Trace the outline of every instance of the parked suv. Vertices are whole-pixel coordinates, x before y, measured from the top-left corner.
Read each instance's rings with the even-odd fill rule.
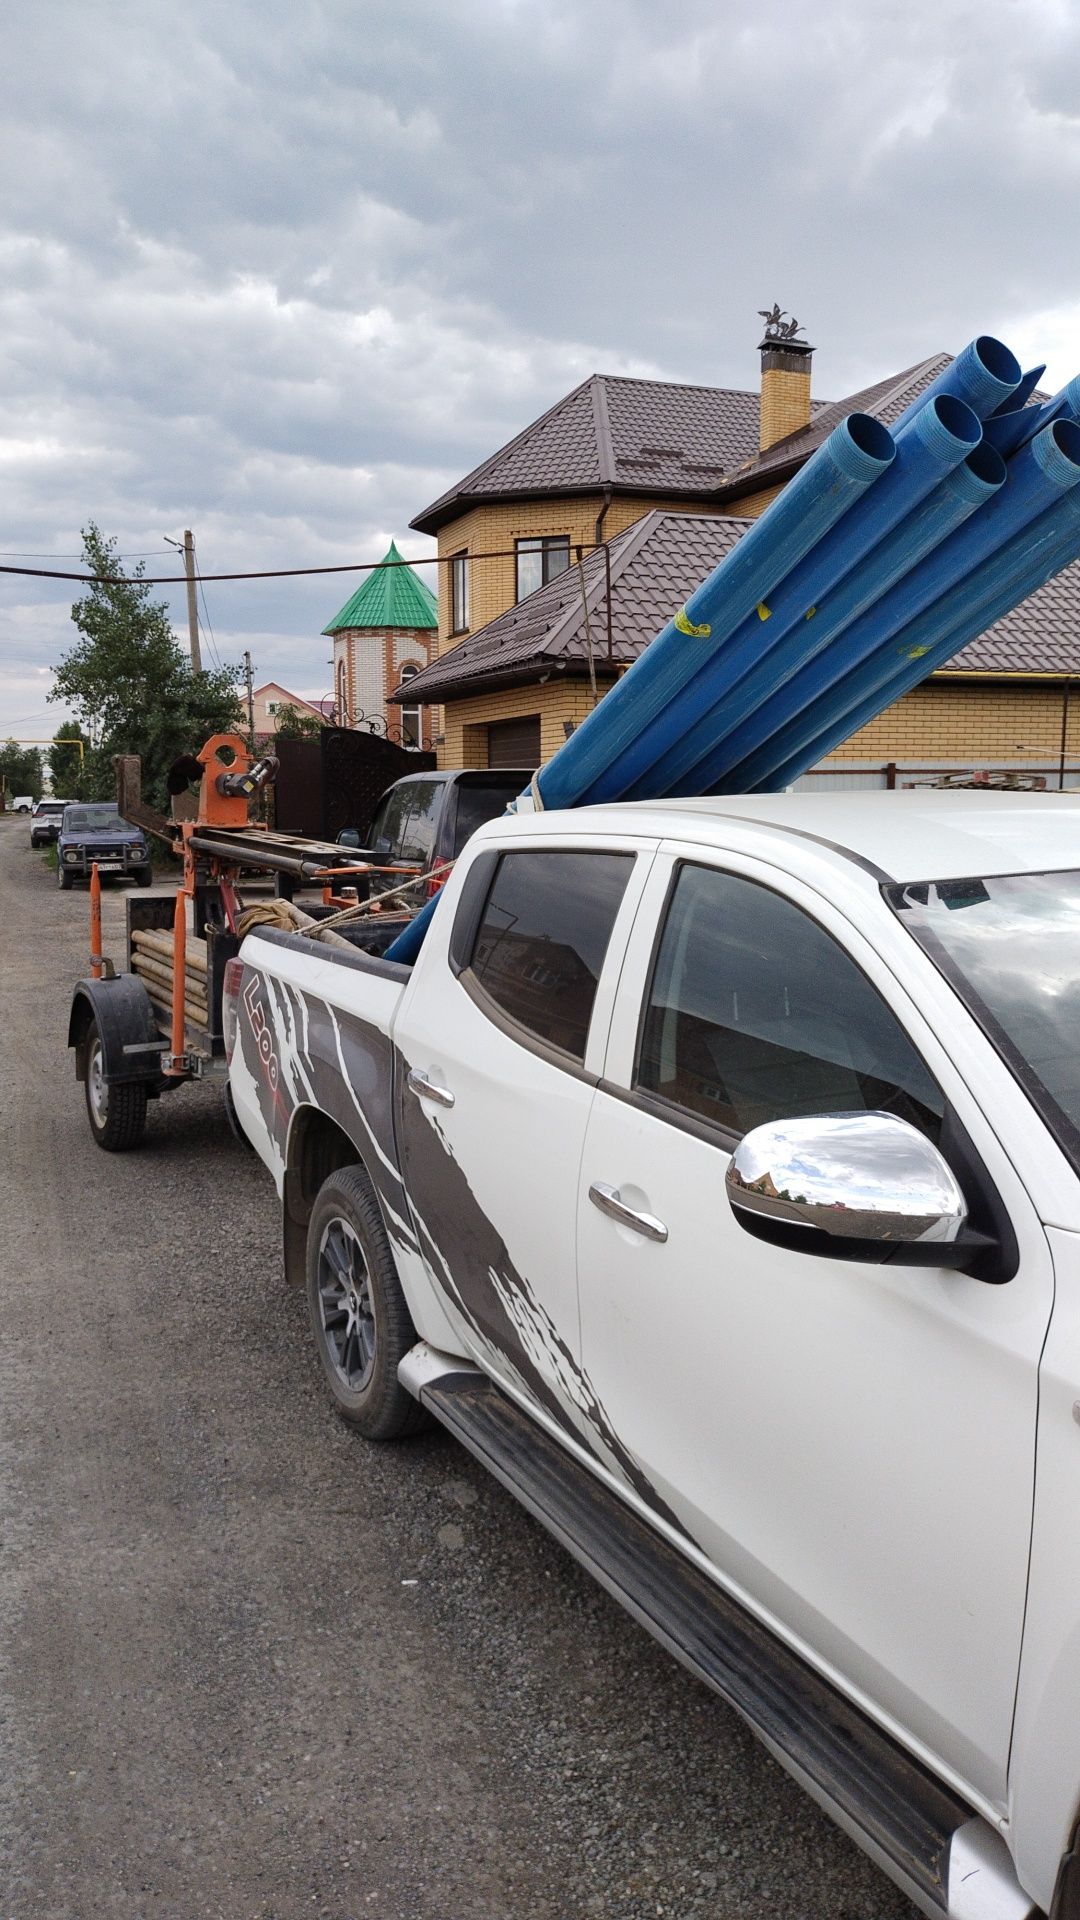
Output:
[[[64,811],[72,802],[66,799],[44,798],[35,803],[31,818],[30,844],[33,849],[54,843],[58,837]]]
[[[533,769],[433,771],[408,775],[394,783],[378,802],[365,847],[357,830],[347,829],[338,836],[338,844],[360,849],[377,864],[384,866],[413,866],[431,876],[423,890],[428,894],[437,892],[459,852],[479,826],[503,814],[508,806],[528,785]],[[391,873],[372,877],[371,892],[384,891],[401,883]]]
[[[67,804],[63,814],[57,842],[57,881],[61,890],[69,890],[76,878],[89,879],[92,864],[96,862],[101,873],[122,873],[135,877],[140,885],[149,886],[153,877],[149,849],[143,833],[122,819],[115,803]]]

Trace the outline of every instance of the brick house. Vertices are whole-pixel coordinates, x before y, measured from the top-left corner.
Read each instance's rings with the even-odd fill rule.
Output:
[[[393,541],[384,557],[322,632],[333,639],[334,703],[338,725],[357,727],[375,722],[407,745],[419,746],[428,743],[434,731],[430,710],[408,698],[409,683],[436,657],[438,617],[435,596],[409,565],[404,565]],[[388,704],[396,692],[403,696],[396,707]]]
[[[267,682],[252,690],[252,711],[254,718],[254,734],[257,744],[264,744],[272,739],[277,730],[279,710],[285,706],[293,707],[298,715],[324,723],[327,717],[320,704],[309,701],[274,682]]]
[[[891,424],[949,362],[938,354],[833,404],[811,399],[811,347],[767,338],[761,342],[761,381],[758,393],[593,375],[417,517],[413,527],[437,537],[441,556],[438,655],[415,691],[444,706],[440,765],[537,764],[547,759],[700,580],[850,411],[866,411]],[[1080,670],[1080,565],[1070,569],[835,751],[827,764],[838,776],[897,764],[928,769],[966,764],[1056,766],[1066,724],[1068,756],[1080,756],[1080,700],[1066,713],[1069,677]]]

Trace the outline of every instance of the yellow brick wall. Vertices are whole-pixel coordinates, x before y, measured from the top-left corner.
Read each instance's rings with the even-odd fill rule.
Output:
[[[596,521],[603,503],[601,494],[478,506],[439,531],[438,548],[441,560],[463,551],[470,553],[469,572],[469,633],[476,632],[515,603],[515,540],[546,535],[564,535],[569,537],[572,561],[578,543],[586,555],[593,549]],[[604,521],[603,534],[609,540],[654,507],[676,512],[699,513],[713,511],[699,500],[660,500],[646,494],[613,497]],[[439,653],[466,636],[450,634],[450,566],[439,566]],[[761,503],[745,510],[758,513],[778,489],[755,496]],[[479,557],[490,552],[505,555],[497,560]],[[742,506],[714,510],[743,513]]]
[[[591,689],[588,680],[558,678],[541,685],[517,687],[454,701],[445,707],[443,744],[438,748],[438,763],[441,767],[487,767],[487,726],[490,722],[539,715],[541,723],[541,760],[548,761],[566,739],[564,722],[580,723],[592,709]],[[613,682],[610,677],[598,677],[598,692],[601,697]]]
[[[735,517],[755,518],[760,516],[782,490],[782,485],[778,484],[766,488],[730,502],[724,507],[723,511]]]
[[[760,447],[763,451],[787,435],[808,425],[811,417],[811,391],[809,365],[807,360],[807,371],[799,372],[772,367],[762,370],[760,394]]]
[[[933,679],[907,694],[831,753],[829,761],[910,762],[950,761],[964,766],[1006,760],[1044,766],[1056,764],[1061,744],[1063,697],[1061,684]],[[1080,695],[1070,699],[1067,753],[1070,758],[1080,755]]]

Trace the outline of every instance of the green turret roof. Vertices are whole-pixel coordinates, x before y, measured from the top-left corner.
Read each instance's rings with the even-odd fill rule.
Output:
[[[342,629],[434,629],[437,625],[437,602],[435,596],[409,565],[389,563],[402,562],[396,544],[392,542],[388,552],[335,617],[322,631],[328,635]]]

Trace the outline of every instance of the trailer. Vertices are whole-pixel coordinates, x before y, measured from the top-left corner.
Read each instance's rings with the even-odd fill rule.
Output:
[[[174,891],[127,896],[124,965],[120,968],[102,951],[101,886],[97,863],[92,866],[90,889],[90,969],[73,989],[68,1034],[94,1140],[105,1151],[128,1151],[142,1140],[149,1103],[191,1082],[220,1074],[230,1108],[225,1080],[229,969],[250,926],[266,921],[323,943],[381,953],[408,924],[412,910],[393,896],[414,887],[422,872],[418,865],[379,866],[357,851],[322,840],[276,831],[249,816],[251,804],[274,781],[277,763],[271,755],[255,760],[241,736],[221,733],[208,740],[198,754],[178,761],[171,776],[172,819],[142,803],[138,758],[122,755],[117,762],[118,799],[122,815],[182,856],[182,882]],[[305,911],[290,899],[296,887],[316,888],[321,897]],[[377,873],[389,882],[390,891],[370,899],[370,878]],[[197,800],[188,790],[194,777],[200,782]],[[267,898],[266,879],[274,882],[275,894]]]

